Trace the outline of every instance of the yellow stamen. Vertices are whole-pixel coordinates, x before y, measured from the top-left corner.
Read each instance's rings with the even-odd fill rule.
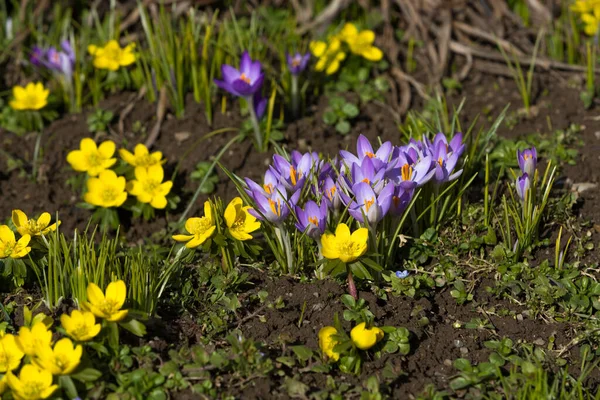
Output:
[[[371,152],[366,152],[365,155],[370,158],[374,158],[375,156],[375,154]]]
[[[361,181],[368,184],[370,184],[370,180],[367,178],[365,178]]]
[[[439,167],[443,167],[443,161],[442,157],[439,157],[437,162],[439,162],[437,163],[441,166]]]
[[[263,187],[266,193],[268,194],[272,194],[273,190],[273,184],[264,184]]]
[[[315,217],[308,217],[308,221],[312,224],[316,226],[318,226],[318,219]]]
[[[374,204],[375,200],[376,199],[372,198],[365,201],[365,207],[367,212],[369,211],[370,207]]]

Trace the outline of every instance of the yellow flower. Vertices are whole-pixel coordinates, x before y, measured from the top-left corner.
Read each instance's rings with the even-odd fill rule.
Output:
[[[37,110],[41,109],[47,105],[47,99],[49,95],[49,90],[44,88],[44,84],[30,82],[25,87],[17,86],[13,87],[13,95],[14,99],[10,101],[10,107],[15,110]]]
[[[17,242],[14,233],[7,225],[0,225],[0,259],[10,257],[14,259],[21,258],[27,255],[31,251],[31,247],[28,246],[31,236],[27,234],[23,235]]]
[[[336,229],[335,235],[330,232],[326,232],[322,237],[322,254],[325,258],[332,259],[339,259],[345,263],[352,262],[367,252],[367,248],[368,232],[368,228],[359,228],[351,234],[347,224],[340,223]]]
[[[14,335],[10,334],[5,334],[0,340],[0,372],[5,373],[13,370],[19,367],[24,354],[21,350],[17,345]]]
[[[315,71],[324,71],[328,75],[334,74],[339,69],[341,61],[345,60],[346,54],[341,49],[341,41],[335,37],[331,37],[329,44],[321,41],[314,41],[310,43],[310,51],[319,59],[315,65]]]
[[[62,222],[58,221],[50,226],[51,214],[47,212],[42,213],[38,219],[28,219],[26,214],[22,210],[16,209],[12,211],[12,220],[17,229],[18,233],[22,235],[38,236],[47,234],[50,232],[55,231],[58,225]]]
[[[21,370],[18,378],[10,372],[7,375],[8,384],[12,391],[13,396],[17,399],[22,400],[32,400],[45,399],[51,396],[58,387],[58,385],[52,385],[53,377],[50,372],[31,364],[26,364]]]
[[[162,209],[166,207],[167,203],[166,195],[170,192],[173,184],[171,180],[163,183],[164,173],[162,166],[158,163],[147,168],[143,167],[135,167],[135,175],[136,179],[128,182],[127,189],[131,195],[136,196],[138,201],[142,203],[149,203],[153,208]]]
[[[225,221],[231,236],[238,240],[242,241],[249,240],[253,238],[250,233],[260,228],[261,225],[254,216],[248,213],[248,211],[251,207],[242,205],[243,203],[241,197],[233,198],[226,208],[224,214]]]
[[[584,14],[593,12],[595,8],[596,8],[600,7],[600,0],[578,0],[572,5],[571,6],[571,10],[577,13]]]
[[[126,317],[128,310],[121,310],[125,300],[127,291],[125,283],[121,280],[112,282],[107,286],[105,295],[102,291],[96,284],[90,282],[87,288],[87,302],[82,302],[82,308],[93,313],[97,317],[113,322],[120,321]]]
[[[596,7],[598,8],[594,8],[593,12],[586,13],[581,15],[581,19],[585,24],[584,28],[584,32],[589,36],[594,36],[598,30],[600,22],[600,7]]]
[[[368,30],[364,30],[359,32],[355,25],[347,22],[340,33],[340,38],[348,44],[352,53],[359,55],[368,60],[373,61],[377,61],[381,60],[383,56],[383,52],[378,48],[372,45],[375,39],[374,31]]]
[[[96,323],[94,313],[87,311],[82,312],[78,310],[73,310],[70,316],[63,314],[60,319],[63,327],[69,336],[78,341],[82,342],[90,340],[96,336],[101,331],[101,325]]]
[[[80,143],[80,149],[69,152],[67,156],[67,161],[74,170],[81,172],[87,172],[89,176],[95,177],[99,175],[99,173],[109,168],[117,162],[116,158],[112,158],[115,151],[115,143],[109,140],[104,142],[98,146],[91,138],[83,138]]]
[[[203,244],[206,240],[210,238],[216,229],[214,220],[213,219],[211,206],[209,201],[204,202],[204,216],[200,218],[196,217],[190,218],[186,221],[185,226],[186,231],[189,233],[188,235],[182,234],[172,236],[173,239],[180,242],[186,242],[186,248],[194,248]]]
[[[129,65],[135,62],[136,57],[132,50],[135,48],[135,43],[131,43],[124,48],[121,48],[119,44],[116,40],[111,40],[106,43],[104,47],[100,47],[93,45],[88,45],[88,51],[94,58],[93,64],[96,69],[107,69],[113,71],[117,71],[120,67]]]
[[[321,328],[318,334],[319,338],[319,346],[324,354],[330,359],[334,361],[338,361],[340,354],[334,351],[333,349],[338,343],[332,336],[338,333],[335,327],[330,326],[326,326]]]
[[[90,178],[87,182],[87,187],[88,191],[84,194],[84,199],[87,203],[105,208],[121,206],[127,198],[126,185],[126,181],[124,177],[118,177],[114,171],[110,170],[105,170],[100,173],[98,177]]]
[[[162,152],[158,151],[150,153],[147,147],[143,144],[137,144],[134,149],[134,154],[125,149],[120,149],[119,153],[122,159],[129,164],[135,167],[148,167],[162,163]]]
[[[22,326],[19,330],[19,334],[16,339],[16,343],[19,349],[24,353],[30,356],[35,356],[40,348],[49,347],[52,341],[52,333],[44,323],[40,321],[34,324],[32,328]]]
[[[376,327],[367,328],[364,321],[353,328],[350,335],[352,340],[356,347],[362,350],[368,350],[384,337],[384,332],[380,328]]]
[[[39,349],[35,357],[32,362],[42,369],[49,371],[53,375],[68,375],[79,365],[81,358],[83,349],[81,345],[74,345],[70,338],[63,338],[56,343],[53,348],[49,346],[45,346]]]

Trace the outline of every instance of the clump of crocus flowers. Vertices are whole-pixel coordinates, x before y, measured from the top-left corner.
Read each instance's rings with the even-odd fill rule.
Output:
[[[293,150],[288,158],[276,154],[261,183],[245,178],[244,193],[252,201],[250,213],[263,222],[265,234],[273,238],[269,243],[280,266],[292,275],[300,268],[298,255],[306,246],[298,243],[305,239],[314,241],[317,246],[315,261],[319,265],[317,274],[347,274],[350,295],[357,297],[353,276],[368,280],[373,277],[369,270],[379,272],[384,268],[391,268],[396,263],[394,250],[397,246],[398,227],[417,190],[425,190],[437,197],[442,186],[458,178],[463,171],[457,167],[465,147],[462,141],[462,134],[458,133],[450,140],[441,132],[432,139],[411,140],[407,145],[397,146],[388,141],[375,148],[362,134],[358,139],[356,153],[341,150],[338,158],[329,162],[315,153],[301,153]]]

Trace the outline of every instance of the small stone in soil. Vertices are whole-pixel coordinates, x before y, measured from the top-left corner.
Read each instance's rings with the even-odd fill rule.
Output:
[[[461,354],[465,355],[469,353],[469,351],[467,347],[461,347],[460,350]]]

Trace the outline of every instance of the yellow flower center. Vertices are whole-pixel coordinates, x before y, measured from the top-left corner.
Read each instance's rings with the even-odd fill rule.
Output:
[[[401,173],[402,179],[403,181],[407,181],[411,179],[412,173],[412,167],[408,164],[404,164],[401,168]]]
[[[104,203],[108,203],[113,201],[117,198],[118,194],[118,192],[112,187],[105,187],[101,195],[101,198]]]
[[[249,77],[247,77],[245,73],[243,73],[241,74],[239,79],[247,83],[247,84],[251,84],[251,81]]]
[[[240,212],[236,213],[236,217],[235,220],[230,229],[235,230],[242,230],[244,225],[245,225],[246,216],[245,212],[240,210]]]
[[[153,179],[148,179],[143,182],[143,191],[151,195],[156,195],[160,188],[161,183],[157,180]]]
[[[69,365],[69,360],[66,354],[58,354],[54,356],[54,362],[55,366],[61,370],[62,370],[66,369]]]
[[[158,163],[156,159],[151,156],[150,154],[146,154],[146,155],[136,157],[136,163],[135,161],[136,166],[143,167],[147,167],[152,166]]]
[[[83,322],[76,326],[76,328],[71,331],[71,335],[76,339],[84,337],[88,335],[89,331],[89,327]]]
[[[119,62],[122,56],[122,51],[119,47],[115,46],[115,47],[111,46],[107,46],[104,48],[104,52],[103,56],[114,61]]]
[[[360,252],[359,244],[352,241],[345,241],[343,242],[338,242],[338,250],[339,254],[346,257],[347,258],[354,258],[356,254]]]
[[[111,315],[119,311],[119,307],[117,302],[115,300],[109,299],[105,299],[102,303],[97,306],[105,315]]]
[[[87,161],[90,167],[97,167],[101,166],[104,160],[100,153],[96,151],[88,154]]]
[[[192,227],[192,231],[190,231],[190,233],[196,235],[194,236],[199,236],[205,233],[212,225],[211,221],[210,221],[206,216],[201,218],[196,225]]]
[[[27,381],[23,386],[23,392],[24,398],[41,398],[41,394],[47,387],[43,382],[39,381]]]

